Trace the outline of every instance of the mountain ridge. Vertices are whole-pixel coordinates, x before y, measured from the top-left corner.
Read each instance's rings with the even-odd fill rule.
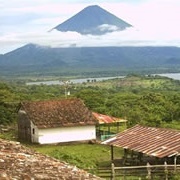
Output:
[[[5,74],[12,73],[10,74],[29,72],[40,73],[40,72],[44,74],[58,72],[63,72],[65,73],[75,71],[77,74],[79,69],[82,72],[97,70],[103,71],[102,70],[106,71],[110,69],[112,71],[116,70],[120,72],[125,69],[131,71],[140,69],[142,70],[161,69],[180,68],[180,48],[176,47],[152,47],[148,46],[144,47],[81,47],[59,48],[42,47],[38,45],[30,44],[27,45],[10,52],[0,56],[0,74],[7,73]]]

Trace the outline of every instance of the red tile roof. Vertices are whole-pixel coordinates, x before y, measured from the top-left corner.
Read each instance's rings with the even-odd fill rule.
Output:
[[[137,152],[141,152],[148,155],[157,157],[161,158],[166,157],[170,157],[176,155],[180,155],[180,131],[173,130],[167,129],[150,127],[146,127],[138,125],[137,124],[136,126],[119,133],[114,137],[107,140],[102,143],[106,144],[133,150]]]
[[[23,102],[20,109],[25,111],[29,119],[30,120],[39,128],[43,128],[58,127],[64,126],[85,125],[93,125],[97,122],[91,111],[86,107],[82,100],[78,99],[65,99],[63,100],[38,101],[32,102]]]
[[[0,138],[0,180],[10,180],[14,179],[18,180],[23,179],[32,179],[41,180],[45,179],[52,180],[52,179],[57,180],[63,179],[64,180],[95,180],[102,179],[85,171],[69,164],[39,153],[34,151],[33,150],[22,145],[18,142],[4,140]]]
[[[110,123],[123,122],[127,122],[127,120],[113,117],[112,116],[104,115],[99,113],[93,112],[94,117],[97,119],[99,124],[106,124]]]

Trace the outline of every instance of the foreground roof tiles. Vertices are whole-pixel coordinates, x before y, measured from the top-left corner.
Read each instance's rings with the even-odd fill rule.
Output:
[[[62,179],[65,180],[96,180],[100,179],[100,178],[88,173],[87,172],[69,164],[64,162],[61,162],[55,159],[41,154],[33,151],[27,147],[23,146],[18,142],[7,141],[0,139],[0,179],[5,180],[14,179],[18,180],[27,179],[35,179],[33,180],[40,179],[47,179],[47,180],[51,179],[58,180]]]
[[[157,157],[161,158],[165,157],[169,157],[177,155],[177,156],[180,155],[180,131],[173,130],[167,129],[150,127],[146,127],[138,125],[128,129],[123,132],[119,133],[114,137],[107,140],[102,143],[106,144],[124,148],[125,149],[129,149],[133,150],[137,152],[141,152],[148,155]]]
[[[21,103],[21,107],[20,110],[24,110],[26,113],[29,119],[30,120],[39,128],[45,128],[60,127],[64,126],[85,125],[93,125],[97,122],[91,111],[86,107],[82,100],[78,99],[66,99],[62,100],[55,100],[43,101],[25,102]]]

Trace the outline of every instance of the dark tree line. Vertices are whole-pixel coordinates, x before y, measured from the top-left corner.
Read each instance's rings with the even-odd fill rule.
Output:
[[[129,92],[130,93],[122,92],[118,92],[112,95],[106,92],[102,93],[102,90],[83,90],[77,93],[77,97],[84,99],[85,103],[88,107],[94,111],[111,115],[116,117],[127,118],[130,126],[134,125],[138,123],[147,125],[152,126],[160,126],[164,123],[170,123],[174,121],[180,121],[180,93],[172,93],[174,94],[151,92],[145,92],[141,94],[136,94]],[[87,95],[87,91],[88,93],[90,95]]]

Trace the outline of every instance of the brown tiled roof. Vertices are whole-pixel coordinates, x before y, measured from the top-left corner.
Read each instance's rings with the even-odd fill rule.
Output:
[[[88,173],[87,172],[69,164],[64,162],[59,161],[55,159],[39,153],[35,152],[30,149],[26,147],[21,145],[19,142],[7,141],[0,139],[0,179],[3,180],[8,180],[12,179],[21,180],[30,179],[41,180],[48,180],[52,179],[57,180],[63,179],[64,180],[96,180],[100,179],[100,178]]]
[[[39,101],[29,102],[22,102],[20,110],[24,110],[27,114],[28,118],[39,128],[44,128],[57,127],[65,126],[86,125],[92,125],[96,124],[96,120],[92,113],[85,105],[82,100],[78,99],[66,99],[62,100]]]
[[[94,117],[96,118],[99,124],[106,124],[120,122],[127,122],[127,120],[123,119],[110,116],[98,113],[94,112],[93,113]]]
[[[117,134],[116,136],[107,140],[102,143],[106,144],[133,150],[137,152],[141,152],[148,155],[157,157],[161,158],[166,157],[170,157],[176,155],[180,155],[180,131],[173,130],[161,128],[147,127],[146,127],[138,125],[135,126]]]

